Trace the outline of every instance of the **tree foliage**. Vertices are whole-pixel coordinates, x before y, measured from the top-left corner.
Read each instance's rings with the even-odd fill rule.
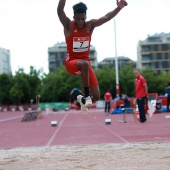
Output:
[[[82,89],[81,81],[79,76],[74,76],[69,74],[66,70],[64,66],[63,66],[59,68],[61,69],[56,70],[56,72],[52,72],[47,75],[46,76],[42,81],[42,87],[43,91],[42,94],[44,101],[48,102],[53,101],[68,101],[70,97],[69,95],[71,90],[75,87]]]
[[[124,65],[122,69],[119,72],[120,89],[120,90],[122,94],[123,94],[123,93],[128,95],[129,96],[134,96],[135,94],[135,89],[134,85],[135,87],[134,79],[135,81],[133,72],[134,70],[134,66],[133,64],[131,65]]]
[[[115,73],[115,69],[113,68],[110,69],[109,67],[105,67],[102,69],[95,70],[96,76],[97,76],[100,90],[100,95],[102,100],[104,97],[104,93],[108,90],[110,90],[112,93],[113,94],[115,95],[116,94],[116,90],[115,86],[116,82]]]
[[[25,73],[23,68],[21,68],[16,72],[14,76],[10,74],[0,74],[0,104],[20,104],[29,103],[32,98],[36,103],[36,96],[39,95],[41,96],[41,102],[70,101],[70,91],[75,87],[79,88],[79,89],[83,90],[82,84],[80,76],[74,76],[69,74],[66,70],[64,66],[54,72],[47,74],[43,73],[43,69],[37,70],[31,66],[28,74]],[[166,72],[162,72],[158,75],[148,67],[141,71],[141,75],[145,77],[148,85],[149,92],[156,92],[160,95],[161,94],[165,94],[165,88],[170,80],[170,74]],[[100,96],[103,100],[104,93],[109,89],[110,89],[114,98],[116,95],[116,79],[115,68],[103,67],[102,69],[98,69],[94,70],[96,74],[98,80],[100,91]],[[134,82],[135,78],[133,73],[134,65],[124,65],[122,69],[119,72],[119,81],[121,93],[125,93],[129,96],[135,96],[135,91]]]
[[[1,74],[0,77],[0,103],[6,104],[10,104],[10,96],[9,92],[11,87],[12,87],[12,75],[10,74]]]

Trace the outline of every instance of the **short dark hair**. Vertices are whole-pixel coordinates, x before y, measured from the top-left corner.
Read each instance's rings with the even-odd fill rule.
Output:
[[[84,13],[86,14],[87,7],[86,4],[82,3],[84,2],[80,2],[76,4],[73,6],[73,8],[74,14],[79,13],[77,14]]]
[[[170,82],[169,81],[168,86],[170,86]]]

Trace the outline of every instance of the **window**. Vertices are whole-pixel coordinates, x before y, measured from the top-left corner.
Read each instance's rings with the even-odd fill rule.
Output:
[[[159,68],[159,62],[155,62],[155,68]]]
[[[6,53],[2,53],[2,68],[4,73],[8,73],[9,71],[9,57]]]
[[[49,59],[50,61],[54,61],[55,59],[55,54],[54,53],[50,53],[49,55]]]
[[[57,60],[56,62],[56,66],[59,67],[60,67],[60,60]]]
[[[148,42],[161,42],[161,37],[149,37],[148,40]]]
[[[167,50],[167,44],[162,44],[162,50],[165,51]]]
[[[155,69],[155,63],[153,61],[151,64],[151,68],[154,69]]]
[[[168,41],[170,42],[170,37],[168,37],[167,40]]]
[[[151,65],[151,63],[143,63],[142,65],[144,68],[148,66],[150,67]]]
[[[142,61],[146,61],[150,60],[150,55],[142,55]]]
[[[157,56],[157,54],[155,53],[150,54],[152,55],[152,60],[156,60]]]
[[[163,61],[162,64],[162,68],[168,68],[169,63],[165,61]]]
[[[162,58],[162,57],[161,53],[157,53],[157,60],[161,60]]]
[[[155,51],[155,45],[150,45],[150,51]]]
[[[142,46],[142,52],[149,51],[150,51],[150,47],[148,46]]]
[[[55,68],[56,66],[55,62],[50,62],[50,66],[51,68]]]
[[[60,58],[58,59],[64,59],[66,56],[66,52],[60,52]]]
[[[165,55],[164,59],[168,59],[168,53],[165,53]]]
[[[90,56],[94,56],[94,51],[90,51],[89,54]]]
[[[158,51],[161,51],[162,49],[162,45],[160,43],[158,46]]]
[[[170,44],[167,44],[167,50],[170,50]]]
[[[162,55],[162,58],[164,61],[165,57],[165,53],[160,54]]]
[[[155,51],[158,51],[159,50],[158,45],[155,45]]]

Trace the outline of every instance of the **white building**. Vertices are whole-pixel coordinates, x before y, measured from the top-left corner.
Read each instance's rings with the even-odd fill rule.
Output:
[[[11,73],[11,66],[10,55],[10,51],[6,49],[0,47],[0,74],[5,73]]]
[[[137,61],[137,68],[142,69],[143,69],[148,66],[154,71],[158,74],[161,70],[162,71],[170,72],[170,33],[161,33],[159,34],[155,34],[151,36],[149,36],[143,41],[139,41],[138,44],[137,54],[138,52]]]

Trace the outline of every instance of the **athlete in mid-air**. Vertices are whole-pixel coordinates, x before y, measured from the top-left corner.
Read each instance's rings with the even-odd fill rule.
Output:
[[[65,61],[65,65],[66,69],[70,74],[74,75],[78,75],[81,77],[82,83],[84,90],[84,96],[80,95],[77,98],[81,106],[81,108],[82,112],[86,113],[88,110],[88,108],[92,107],[92,99],[95,101],[99,100],[100,96],[100,92],[99,88],[98,81],[90,63],[90,59],[89,54],[91,38],[94,28],[100,26],[113,18],[119,13],[121,9],[127,6],[127,2],[124,0],[117,0],[117,7],[112,11],[111,11],[104,16],[98,19],[92,19],[88,21],[86,21],[86,12],[87,8],[86,4],[82,3],[83,2],[78,3],[73,6],[73,11],[74,13],[73,20],[70,20],[66,15],[64,11],[66,0],[59,0],[57,11],[59,19],[62,24],[64,28],[64,33],[66,41],[67,47],[67,55]]]

